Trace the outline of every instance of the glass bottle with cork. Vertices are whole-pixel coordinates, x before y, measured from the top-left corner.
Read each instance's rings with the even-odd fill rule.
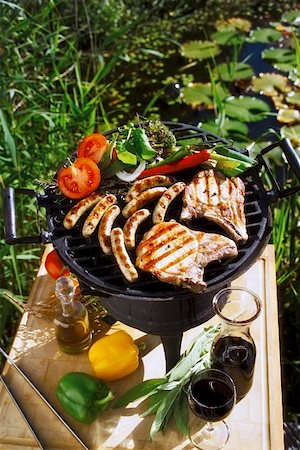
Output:
[[[75,287],[71,278],[62,276],[56,280],[55,294],[60,301],[61,308],[54,320],[56,336],[58,344],[62,351],[73,354],[83,351],[89,348],[91,341],[91,333],[89,324],[89,320],[87,308],[80,302],[74,299],[75,291]]]

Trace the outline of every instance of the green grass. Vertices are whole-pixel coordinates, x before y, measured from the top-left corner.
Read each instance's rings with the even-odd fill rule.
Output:
[[[101,14],[98,1],[68,2],[57,0],[17,3],[0,0],[0,22],[2,33],[0,45],[0,188],[7,186],[41,189],[41,183],[51,180],[58,166],[76,146],[83,135],[96,130],[104,131],[119,124],[138,113],[159,118],[163,111],[160,101],[165,88],[156,75],[165,70],[173,77],[174,66],[168,66],[166,47],[172,56],[180,47],[180,40],[184,41],[188,28],[197,25],[197,31],[210,15],[216,15],[211,7],[212,3],[221,15],[225,12],[222,1],[208,2],[206,11],[202,2],[156,1],[146,8],[137,2],[111,0],[101,3]],[[289,385],[285,399],[292,407],[292,413],[299,414],[299,407],[293,403],[293,390],[299,386],[299,362],[294,349],[300,346],[299,326],[300,322],[300,298],[299,225],[300,215],[299,198],[292,197],[274,208],[273,242],[275,246],[282,339],[283,365]],[[36,274],[43,249],[41,245],[33,246],[25,245],[9,246],[5,244],[3,232],[3,214],[0,218],[0,344],[8,349],[14,336],[21,312]],[[37,233],[35,203],[19,197],[17,207],[20,235]],[[220,126],[225,120],[224,106],[217,93],[215,80],[210,70],[210,79],[215,89],[216,117]],[[238,10],[251,17],[251,2],[231,1],[228,15]],[[277,8],[280,13],[297,2],[263,2],[267,14]],[[152,94],[142,100],[142,86]],[[300,45],[294,44],[298,55]],[[192,11],[201,4],[201,10]],[[236,51],[234,58],[239,59]],[[0,206],[3,210],[1,195]]]

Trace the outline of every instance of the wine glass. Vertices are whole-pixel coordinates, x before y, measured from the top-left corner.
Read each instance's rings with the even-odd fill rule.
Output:
[[[196,448],[204,450],[216,450],[222,448],[228,440],[229,436],[229,430],[227,424],[222,420],[230,414],[236,402],[236,389],[232,378],[224,372],[216,369],[204,369],[195,375],[188,388],[188,402],[191,409],[196,416],[190,427],[190,441]],[[203,427],[203,420],[207,422]]]

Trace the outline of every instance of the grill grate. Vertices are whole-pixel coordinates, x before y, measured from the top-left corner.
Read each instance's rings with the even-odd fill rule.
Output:
[[[51,239],[63,260],[82,281],[103,293],[119,295],[125,294],[135,297],[167,299],[178,295],[191,295],[190,290],[181,288],[161,282],[149,274],[140,272],[140,277],[138,283],[132,284],[126,282],[112,256],[107,256],[103,254],[97,241],[97,231],[88,239],[81,236],[81,229],[86,216],[82,217],[75,228],[67,231],[62,225],[63,219],[74,203],[60,196],[54,191],[49,189],[47,193],[47,212],[48,228],[51,234]],[[263,196],[264,191],[261,187],[261,182],[258,171],[252,172],[244,180],[246,190],[245,197],[245,210],[247,230],[249,237],[248,242],[239,248],[239,253],[237,257],[211,263],[205,270],[205,280],[207,284],[207,292],[225,284],[242,274],[248,269],[261,253],[268,241],[271,228],[271,217],[267,201]],[[176,136],[177,141],[193,138],[199,138],[204,142],[215,143],[220,142],[228,144],[224,139],[194,127],[183,124],[166,123]],[[223,229],[215,224],[201,218],[193,228],[226,235]],[[172,218],[178,219],[182,205],[181,200],[175,200],[171,206],[165,220]],[[151,217],[140,227],[137,237],[137,241],[141,238],[145,231],[152,226]],[[125,223],[125,219],[119,216],[114,226],[121,226]],[[119,204],[121,208],[124,202],[119,195]],[[131,257],[134,262],[135,256],[132,252]],[[193,179],[190,173],[188,179]]]

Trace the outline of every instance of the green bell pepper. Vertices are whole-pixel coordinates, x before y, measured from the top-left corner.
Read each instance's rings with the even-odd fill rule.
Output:
[[[114,397],[113,393],[109,387],[102,381],[88,374],[80,372],[71,372],[66,374],[59,380],[56,391],[57,397],[61,405],[66,412],[75,419],[80,422],[89,424],[95,420],[107,407],[109,403]]]

